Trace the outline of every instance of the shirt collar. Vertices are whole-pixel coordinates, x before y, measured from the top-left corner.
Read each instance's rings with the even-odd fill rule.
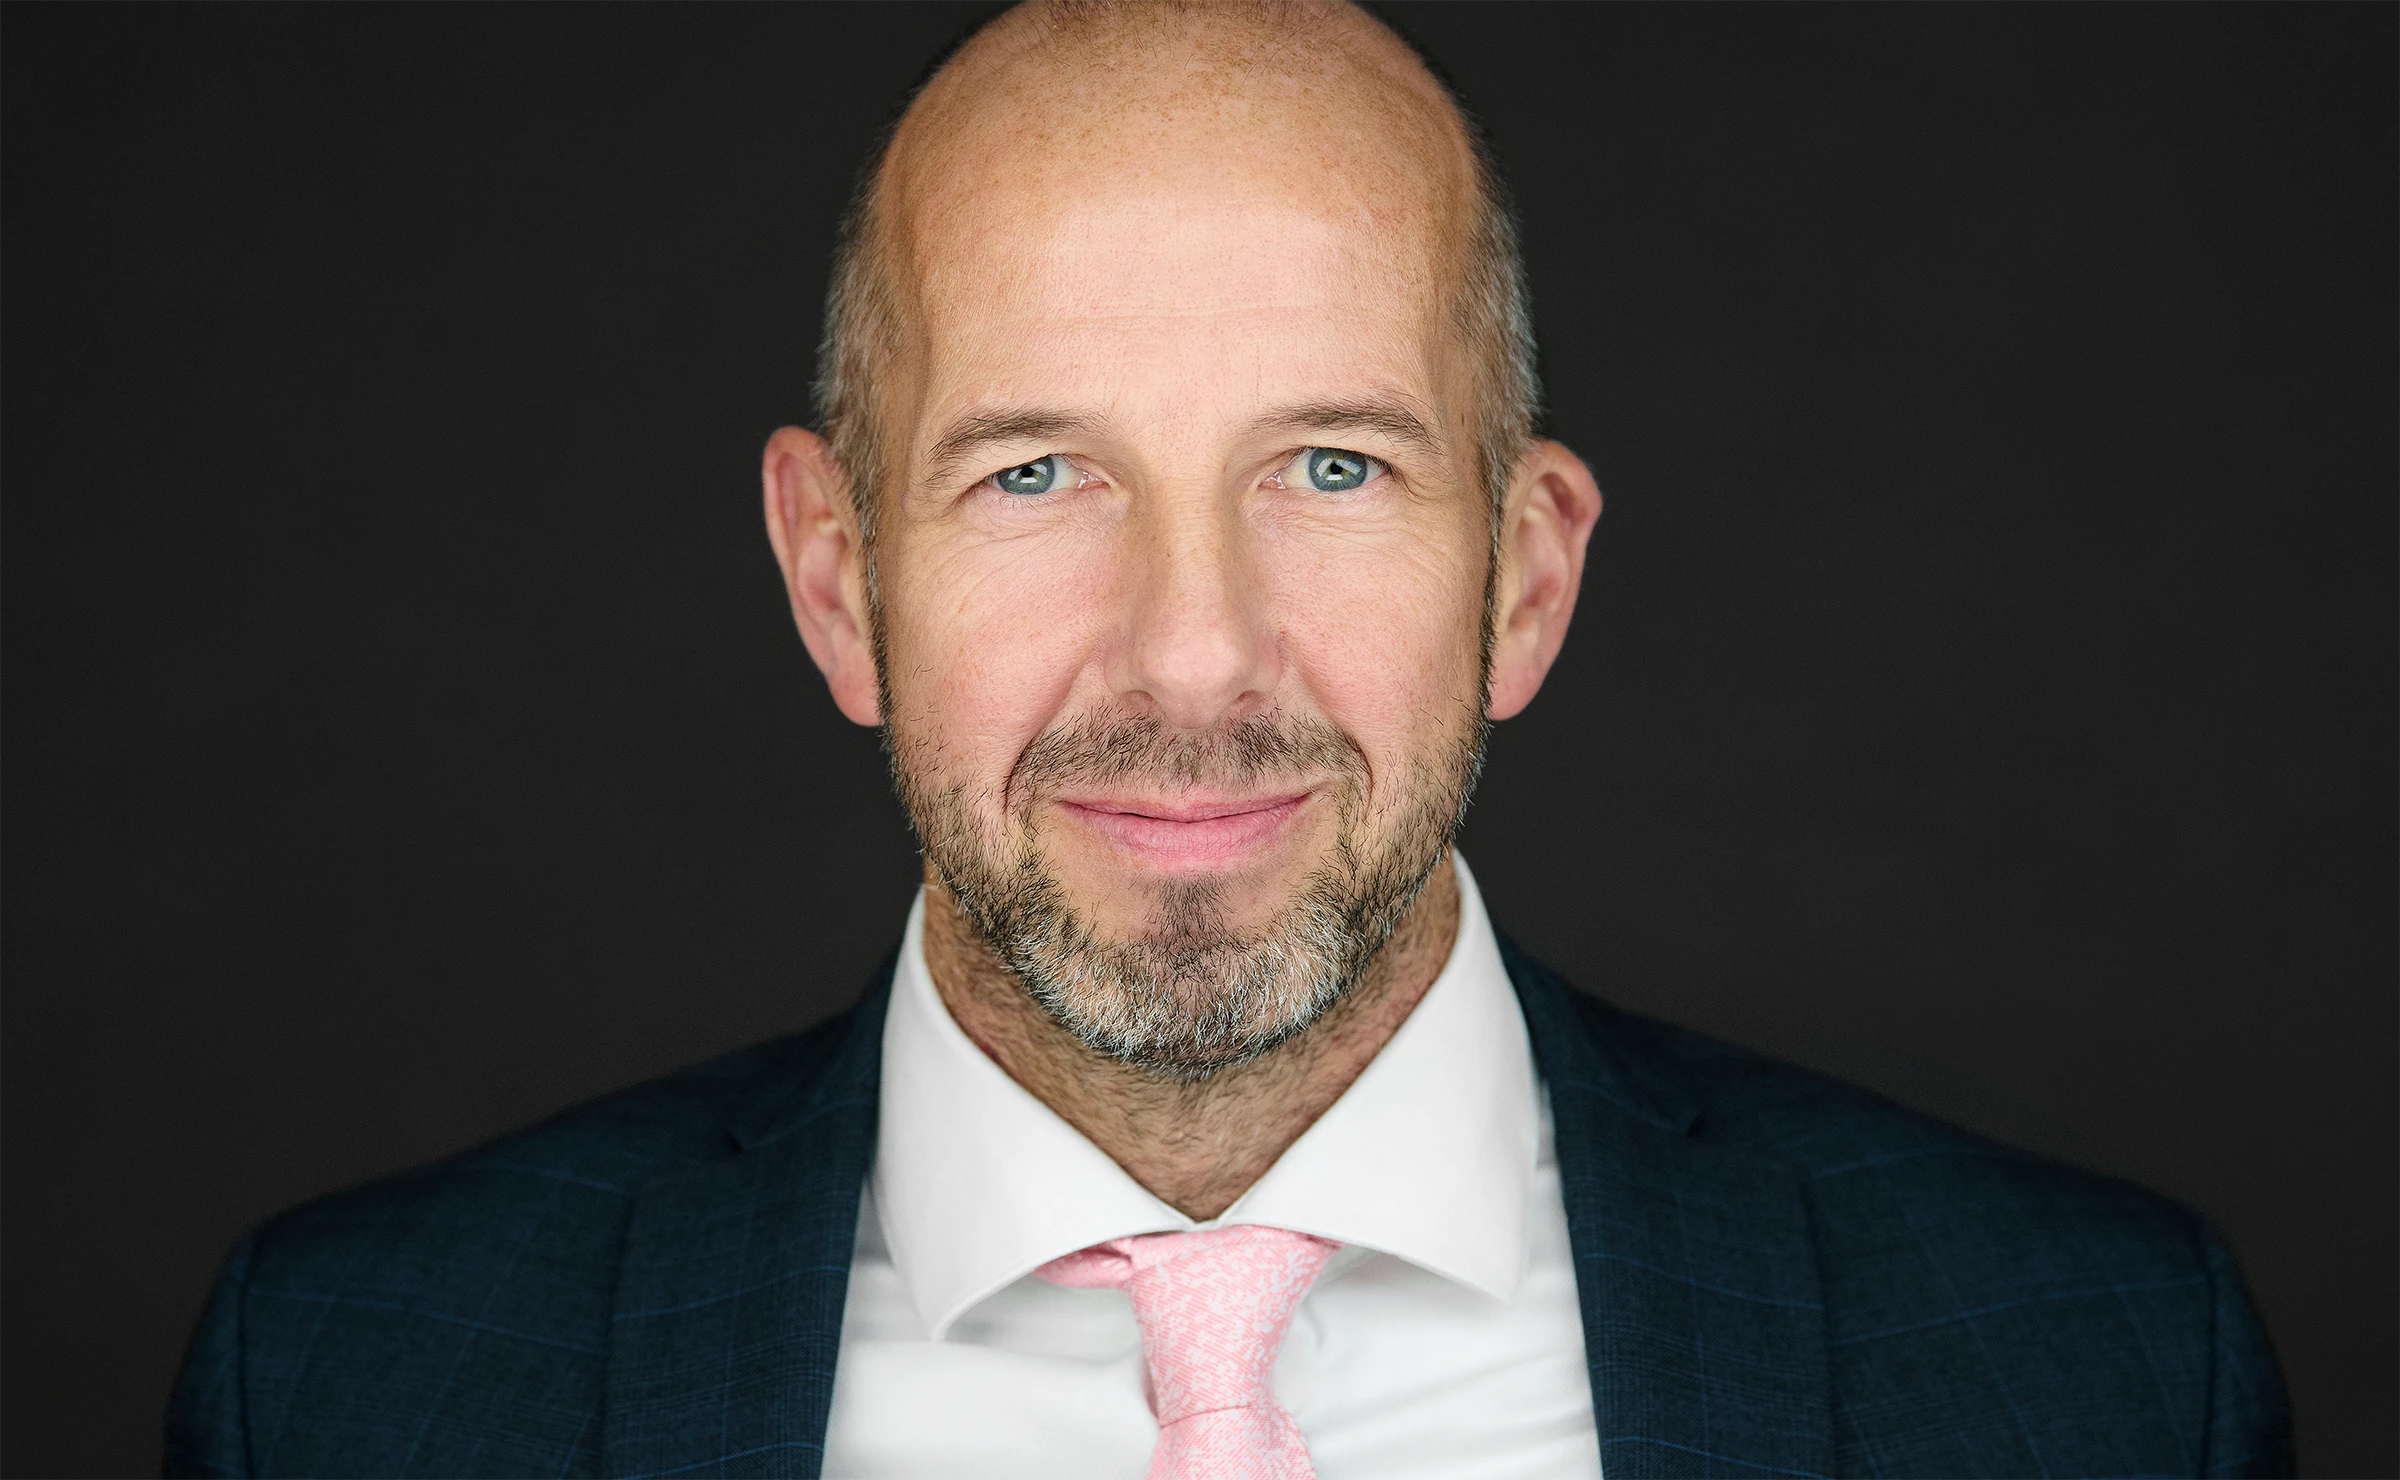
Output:
[[[924,962],[922,892],[909,916],[884,1032],[874,1199],[894,1264],[931,1339],[938,1340],[971,1307],[1054,1257],[1113,1237],[1205,1226],[1267,1223],[1390,1254],[1500,1300],[1512,1297],[1523,1271],[1539,1132],[1539,1103],[1526,1028],[1473,877],[1454,853],[1461,902],[1457,939],[1436,981],[1386,1046],[1328,1111],[1218,1221],[1198,1225],[1153,1195],[974,1046],[941,1003]]]

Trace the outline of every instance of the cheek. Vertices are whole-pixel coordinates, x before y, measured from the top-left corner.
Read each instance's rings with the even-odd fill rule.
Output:
[[[1268,587],[1285,638],[1287,662],[1315,705],[1360,743],[1379,777],[1407,765],[1421,751],[1472,726],[1480,707],[1479,666],[1484,553],[1458,539],[1421,532],[1406,539],[1333,542],[1270,564]]]
[[[942,775],[971,787],[997,789],[1022,750],[1059,716],[1089,662],[1099,612],[1106,610],[1111,594],[1105,562],[1082,558],[1055,538],[926,545],[892,552],[881,563],[888,687],[896,736]]]

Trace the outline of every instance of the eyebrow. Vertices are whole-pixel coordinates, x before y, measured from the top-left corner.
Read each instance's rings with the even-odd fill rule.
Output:
[[[945,483],[958,474],[972,452],[999,443],[1037,441],[1095,433],[1104,425],[1099,417],[1036,409],[1019,409],[971,413],[952,423],[930,449],[928,477],[935,483]]]
[[[1374,397],[1357,400],[1334,400],[1302,403],[1270,412],[1251,423],[1252,433],[1370,430],[1407,445],[1423,455],[1437,457],[1444,451],[1441,437],[1405,403],[1395,398]]]
[[[929,449],[927,477],[936,484],[947,483],[964,469],[971,455],[983,448],[1004,443],[1042,442],[1072,436],[1089,436],[1106,430],[1106,419],[1091,415],[1030,408],[968,413],[952,423]],[[1368,430],[1378,432],[1427,456],[1439,457],[1444,449],[1442,439],[1407,404],[1395,398],[1373,397],[1361,399],[1305,402],[1273,410],[1253,420],[1246,429],[1251,435]]]

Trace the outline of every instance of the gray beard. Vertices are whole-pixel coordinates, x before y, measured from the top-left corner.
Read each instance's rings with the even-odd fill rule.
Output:
[[[1402,777],[1400,812],[1381,838],[1365,838],[1369,770],[1356,744],[1328,723],[1261,716],[1205,736],[1172,733],[1153,716],[1073,723],[1043,735],[1021,756],[1006,785],[1000,836],[980,824],[962,786],[935,783],[917,766],[918,749],[885,728],[895,784],[937,876],[1036,1005],[1054,1022],[1094,1051],[1160,1079],[1193,1084],[1264,1055],[1314,1025],[1353,988],[1408,911],[1458,831],[1480,769],[1488,725],[1478,715],[1475,724],[1419,756]],[[1335,847],[1295,900],[1252,935],[1236,935],[1226,923],[1221,884],[1177,881],[1163,890],[1146,932],[1132,940],[1106,941],[1071,904],[1033,836],[1032,810],[1067,781],[1107,783],[1139,778],[1167,785],[1245,785],[1276,776],[1332,776],[1337,819]]]

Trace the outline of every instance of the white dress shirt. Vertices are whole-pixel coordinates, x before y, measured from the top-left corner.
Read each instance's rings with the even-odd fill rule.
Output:
[[[1336,1103],[1218,1220],[1198,1224],[1161,1201],[978,1050],[946,1011],[924,966],[922,895],[910,914],[884,1030],[878,1150],[862,1207],[826,1441],[827,1477],[1049,1477],[1139,1480],[1159,1432],[1146,1400],[1141,1337],[1124,1292],[1057,1287],[1030,1273],[1053,1258],[1115,1236],[1259,1223],[1320,1235],[1344,1245],[1302,1302],[1273,1371],[1273,1391],[1295,1418],[1321,1480],[1438,1476],[1598,1477],[1599,1462],[1571,1253],[1547,1111],[1518,1004],[1472,876],[1460,861],[1458,938],[1436,982],[1384,1049]]]

